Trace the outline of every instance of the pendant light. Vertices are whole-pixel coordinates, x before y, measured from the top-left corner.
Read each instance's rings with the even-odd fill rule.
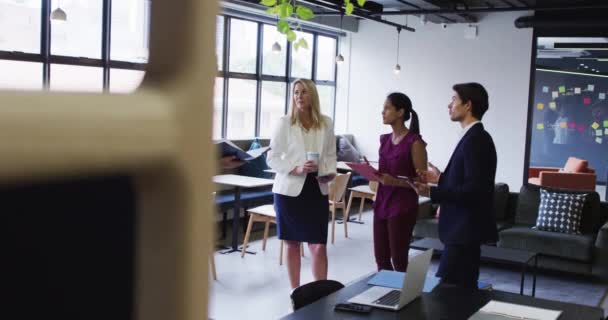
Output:
[[[343,63],[344,61],[344,57],[340,54],[342,53],[338,53],[338,54],[335,59],[336,64],[339,65]],[[340,31],[342,31],[343,15],[342,11],[341,13],[340,18]]]
[[[67,22],[67,15],[65,11],[60,7],[60,3],[58,0],[58,7],[54,10],[51,13],[50,18],[52,22],[57,22],[62,23]]]
[[[397,51],[396,60],[396,64],[393,70],[395,74],[397,74],[398,75],[401,71],[401,67],[399,64],[399,55],[400,39],[400,35],[401,27],[397,27],[398,34],[397,37]]]
[[[281,53],[282,49],[281,45],[279,44],[278,40],[275,40],[274,44],[272,45],[272,49],[271,49],[273,53],[278,55],[279,54]],[[277,15],[277,23],[278,25],[279,18]],[[275,37],[276,39],[276,36]]]

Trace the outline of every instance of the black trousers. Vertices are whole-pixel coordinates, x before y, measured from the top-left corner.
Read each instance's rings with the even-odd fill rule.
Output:
[[[480,258],[480,244],[475,245],[446,245],[441,255],[439,267],[436,276],[442,278],[442,283],[454,285],[467,288],[477,288],[477,284],[479,276]]]

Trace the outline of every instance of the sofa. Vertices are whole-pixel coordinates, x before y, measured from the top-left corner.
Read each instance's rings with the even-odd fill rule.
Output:
[[[542,231],[534,229],[538,215],[538,211],[540,203],[540,186],[530,184],[522,186],[519,193],[509,192],[506,185],[500,183],[495,185],[495,210],[497,227],[499,231],[499,240],[495,245],[499,247],[535,252],[539,253],[538,264],[539,269],[553,270],[589,276],[597,276],[603,279],[608,279],[608,203],[600,201],[599,195],[594,191],[585,191],[568,189],[544,188],[549,191],[567,193],[588,193],[583,211],[583,217],[581,223],[581,235]],[[414,230],[415,238],[430,237],[437,238],[437,220],[434,216],[420,217]]]

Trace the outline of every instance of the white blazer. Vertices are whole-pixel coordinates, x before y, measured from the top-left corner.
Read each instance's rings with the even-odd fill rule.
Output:
[[[292,126],[290,116],[286,115],[281,118],[278,125],[275,129],[270,142],[271,149],[268,155],[267,162],[270,167],[276,171],[273,188],[273,192],[279,194],[293,197],[297,196],[301,193],[306,179],[306,175],[292,175],[288,174],[297,166],[301,166],[306,162],[306,151],[315,151],[319,153],[319,168],[318,175],[323,176],[331,174],[336,174],[336,143],[332,120],[326,116],[322,116],[323,124],[319,132],[316,136],[319,150],[305,150],[305,145],[301,127],[297,124]],[[328,184],[319,183],[322,194],[328,195]]]

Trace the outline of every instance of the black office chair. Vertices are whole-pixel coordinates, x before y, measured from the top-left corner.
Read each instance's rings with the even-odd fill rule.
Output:
[[[337,281],[333,280],[319,280],[301,286],[293,290],[290,296],[292,301],[293,310],[295,311],[326,296],[343,288],[344,288],[344,285]]]

